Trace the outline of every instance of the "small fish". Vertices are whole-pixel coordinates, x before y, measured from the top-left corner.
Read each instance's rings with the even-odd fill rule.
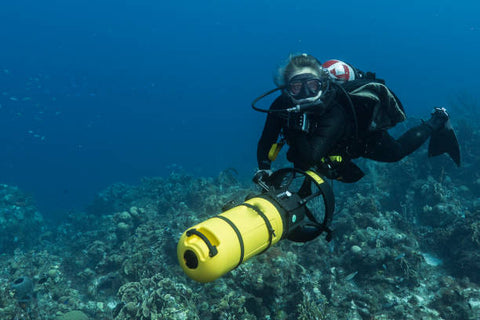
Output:
[[[382,305],[383,310],[384,309],[388,309],[387,310],[392,308],[398,304],[394,301],[391,302],[388,302]]]
[[[404,253],[400,254],[393,259],[396,261],[405,257],[405,255],[407,254]]]
[[[352,280],[358,273],[358,271],[354,271],[356,272],[351,273],[345,277],[345,280],[348,281]]]

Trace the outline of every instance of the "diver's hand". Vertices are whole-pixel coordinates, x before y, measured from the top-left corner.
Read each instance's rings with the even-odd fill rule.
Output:
[[[257,171],[254,175],[252,181],[257,184],[261,181],[265,181],[272,173],[272,171],[268,169],[259,169],[261,170],[257,170]]]

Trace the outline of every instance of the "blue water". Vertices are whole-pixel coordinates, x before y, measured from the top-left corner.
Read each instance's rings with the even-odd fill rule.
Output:
[[[174,163],[192,174],[214,176],[224,169],[234,167],[244,176],[254,173],[256,143],[262,129],[264,116],[251,110],[250,103],[256,96],[273,87],[272,75],[278,65],[292,52],[309,52],[322,61],[333,58],[346,60],[361,69],[375,71],[399,96],[410,116],[425,117],[434,105],[445,105],[459,93],[475,94],[480,85],[480,26],[478,1],[287,1],[281,0],[211,1],[151,1],[141,0],[116,1],[88,0],[29,1],[16,0],[2,3],[0,11],[0,183],[15,185],[32,195],[44,215],[70,210],[81,210],[91,202],[96,193],[115,182],[136,183],[141,177],[166,176]]]

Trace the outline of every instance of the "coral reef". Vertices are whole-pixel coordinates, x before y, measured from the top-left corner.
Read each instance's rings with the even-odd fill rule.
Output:
[[[40,235],[47,229],[42,216],[36,209],[31,198],[16,187],[0,184],[0,252],[11,252],[16,248],[30,248],[38,243]]]
[[[368,174],[363,180],[353,185],[334,183],[337,207],[333,223],[334,237],[329,243],[321,237],[304,245],[284,240],[212,283],[199,284],[186,277],[177,262],[176,247],[180,234],[187,228],[241,202],[248,194],[259,192],[253,185],[241,185],[234,170],[229,168],[214,178],[193,177],[175,166],[166,178],[145,178],[137,185],[116,184],[101,192],[86,212],[70,213],[63,224],[52,226],[46,224],[30,199],[16,188],[0,185],[0,244],[3,249],[0,259],[0,319],[117,319],[331,319],[480,319],[480,200],[480,168],[479,129],[465,128],[459,137],[469,149],[464,154],[463,167],[457,169],[443,156],[425,161],[425,148],[399,163],[387,164],[358,161]],[[33,280],[33,292],[25,299],[18,299],[11,284],[23,277]]]

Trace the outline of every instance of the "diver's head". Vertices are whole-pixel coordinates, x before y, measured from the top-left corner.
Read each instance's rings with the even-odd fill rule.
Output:
[[[277,76],[275,80],[277,86],[285,88],[284,91],[296,105],[313,104],[321,102],[320,98],[327,88],[327,83],[329,79],[327,72],[322,67],[320,62],[313,56],[307,54],[291,55],[286,65],[280,68]]]

